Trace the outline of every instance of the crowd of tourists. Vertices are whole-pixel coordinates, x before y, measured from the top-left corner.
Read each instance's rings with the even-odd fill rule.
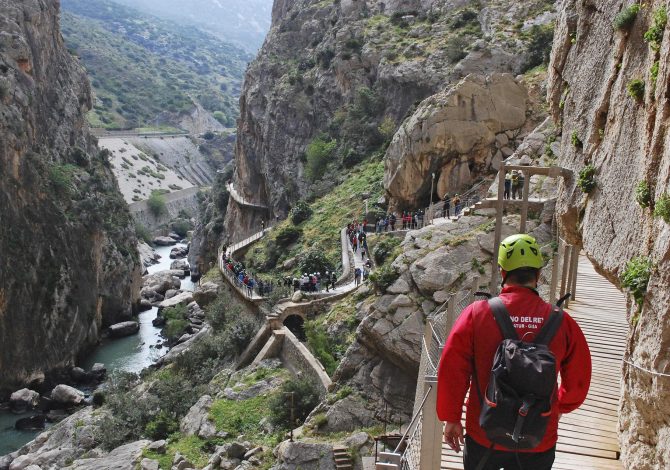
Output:
[[[346,234],[355,257],[360,253],[361,259],[364,263],[362,268],[357,266],[354,270],[354,281],[356,286],[360,286],[361,282],[368,279],[372,266],[372,262],[368,256],[369,252],[367,241],[367,236],[366,229],[368,224],[366,219],[361,223],[355,221],[347,225]],[[379,224],[379,219],[376,224],[376,231]]]
[[[226,273],[233,279],[238,286],[245,290],[246,294],[251,298],[255,289],[259,296],[266,296],[273,292],[277,284],[272,280],[264,280],[255,276],[247,271],[243,263],[232,259],[224,250],[222,255],[222,259]]]
[[[326,293],[332,290],[334,291],[336,287],[337,275],[334,269],[332,272],[327,270],[322,276],[322,272],[315,272],[310,274],[304,273],[298,277],[294,277],[288,276],[284,278],[284,284],[289,290],[292,288],[294,293],[298,291],[309,292],[320,292],[325,289]]]

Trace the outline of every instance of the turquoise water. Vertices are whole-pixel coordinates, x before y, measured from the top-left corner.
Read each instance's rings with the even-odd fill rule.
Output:
[[[152,364],[160,357],[168,352],[167,348],[157,349],[153,346],[163,339],[160,334],[160,328],[155,328],[152,324],[152,320],[156,317],[158,309],[154,307],[150,310],[139,314],[140,329],[138,334],[114,340],[106,340],[88,357],[78,365],[86,370],[90,369],[94,363],[99,362],[105,364],[108,374],[117,371],[139,372]],[[39,433],[18,431],[14,429],[14,423],[20,418],[29,416],[32,414],[17,415],[6,412],[0,412],[0,456],[14,451],[32,440]],[[173,261],[168,257],[172,247],[160,247],[155,250],[162,257],[159,263],[147,269],[150,274],[168,269]],[[187,277],[181,281],[181,289],[193,291],[196,286]]]

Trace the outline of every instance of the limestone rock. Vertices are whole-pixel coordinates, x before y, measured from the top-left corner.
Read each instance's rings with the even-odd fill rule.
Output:
[[[10,406],[12,410],[19,413],[36,408],[39,404],[40,396],[38,392],[24,388],[13,393],[10,397]]]
[[[3,333],[2,343],[12,346],[0,348],[0,395],[4,397],[41,375],[73,363],[77,356],[95,346],[101,337],[101,324],[112,324],[129,318],[138,299],[140,267],[134,223],[120,192],[106,154],[99,152],[89,131],[85,113],[92,108],[91,87],[82,64],[67,49],[60,30],[60,2],[0,0],[0,151],[0,203],[3,231],[0,241],[0,283],[0,329]],[[57,183],[52,176],[63,171],[61,180]]]
[[[204,308],[216,299],[218,295],[220,290],[220,286],[213,282],[205,282],[198,286],[193,294],[193,298],[196,302],[199,307]]]
[[[167,271],[162,271],[143,277],[143,290],[148,289],[156,292],[162,295],[164,295],[167,290],[172,289],[179,289],[181,285],[180,277],[184,277],[184,272],[179,270],[165,270]]]
[[[205,439],[213,438],[216,434],[216,430],[214,425],[209,419],[209,413],[213,400],[209,395],[204,395],[192,406],[187,414],[182,420],[180,426],[180,431],[187,435],[195,435]]]
[[[284,441],[274,450],[278,462],[272,469],[279,470],[335,470],[335,466],[332,446],[327,444],[321,444],[302,442],[294,442]]]
[[[178,240],[172,239],[174,238],[159,236],[161,237],[155,237],[152,241],[154,245],[161,246],[171,246],[176,244]]]
[[[140,326],[138,322],[132,321],[123,322],[109,326],[110,337],[115,338],[119,338],[136,334],[139,330]]]
[[[190,271],[190,266],[187,260],[181,259],[180,259],[173,261],[170,265],[170,269],[173,270],[179,270],[184,271],[185,274],[188,274]]]
[[[384,186],[396,205],[413,207],[429,192],[431,185],[431,169],[437,168],[437,194],[457,192],[472,181],[471,168],[479,168],[479,175],[489,171],[484,164],[497,135],[508,130],[521,128],[526,122],[526,111],[528,103],[527,90],[510,75],[494,74],[487,77],[470,75],[446,91],[433,96],[423,102],[412,116],[400,129],[394,137],[386,153]]]
[[[406,280],[402,278],[397,279],[396,282],[385,291],[390,294],[407,294],[410,290],[409,285]]]
[[[60,384],[53,389],[51,393],[51,399],[56,403],[66,406],[77,406],[82,404],[84,400],[84,394],[80,391],[68,385]]]
[[[304,295],[302,291],[297,291],[292,295],[291,300],[292,302],[297,303],[301,302],[303,300],[304,296]]]
[[[151,443],[147,446],[147,450],[155,452],[159,454],[164,454],[166,451],[167,446],[167,442],[164,440],[159,440]]]
[[[140,470],[159,470],[159,462],[155,460],[145,458],[141,460],[140,466],[141,464]]]
[[[111,470],[135,470],[138,464],[141,460],[143,449],[151,442],[147,440],[142,440],[121,446],[113,450],[108,454],[104,456],[96,458],[88,458],[75,460],[71,466],[65,467],[65,470],[98,470],[102,469]]]
[[[163,300],[159,305],[160,309],[170,308],[178,305],[187,304],[193,301],[193,297],[194,297],[192,292],[183,292],[173,297],[165,300]]]

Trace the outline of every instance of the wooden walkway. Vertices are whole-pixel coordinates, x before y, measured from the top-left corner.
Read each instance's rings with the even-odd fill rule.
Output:
[[[583,254],[579,259],[576,297],[567,310],[578,323],[584,332],[591,350],[593,365],[592,381],[587,400],[578,410],[562,417],[559,427],[559,437],[554,470],[610,470],[623,469],[619,459],[619,447],[617,436],[618,409],[621,386],[621,369],[628,331],[625,296],[604,278],[596,273],[589,260]],[[462,469],[462,457],[443,445],[442,469]]]

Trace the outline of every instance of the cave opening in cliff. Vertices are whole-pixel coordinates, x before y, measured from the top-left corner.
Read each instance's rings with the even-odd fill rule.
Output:
[[[283,325],[287,328],[302,342],[306,341],[306,335],[304,325],[304,320],[301,316],[297,315],[290,315],[284,320]]]

